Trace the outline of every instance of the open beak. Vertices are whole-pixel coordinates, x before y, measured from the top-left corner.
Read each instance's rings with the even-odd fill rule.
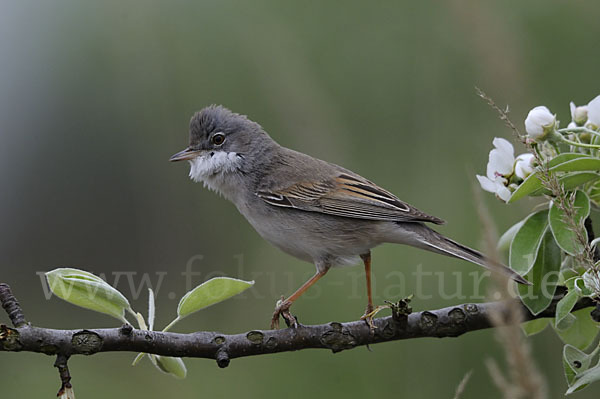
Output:
[[[190,160],[200,155],[201,151],[199,150],[195,150],[188,147],[184,150],[177,153],[171,156],[169,160],[171,162],[175,162],[179,161]]]

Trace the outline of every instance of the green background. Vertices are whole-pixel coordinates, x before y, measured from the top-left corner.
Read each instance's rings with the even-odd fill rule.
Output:
[[[56,328],[108,327],[120,325],[116,320],[52,299],[46,301],[38,273],[66,265],[106,274],[112,283],[116,272],[138,272],[132,278],[137,288],[145,271],[154,285],[160,273],[167,273],[157,295],[157,328],[173,319],[178,298],[185,293],[184,265],[196,255],[194,285],[216,274],[257,280],[251,292],[187,318],[176,331],[213,330],[232,333],[267,327],[275,301],[301,284],[314,270],[313,266],[287,256],[260,239],[231,204],[187,179],[188,166],[166,162],[170,155],[186,147],[188,122],[194,111],[215,102],[258,121],[281,144],[343,165],[374,181],[423,210],[448,220],[440,231],[468,245],[482,248],[481,225],[475,212],[474,173],[484,174],[492,137],[512,137],[493,111],[474,94],[477,84],[501,105],[510,104],[513,119],[520,128],[529,109],[544,103],[566,124],[570,119],[568,101],[584,104],[600,93],[600,3],[588,1],[411,1],[301,1],[56,1],[2,0],[0,18],[0,280],[11,285],[32,324]],[[335,396],[358,397],[450,397],[466,371],[474,371],[463,398],[500,397],[483,363],[491,357],[503,364],[503,351],[491,331],[480,331],[455,339],[422,339],[382,344],[334,354],[320,349],[233,360],[228,369],[219,369],[213,360],[188,359],[188,379],[179,381],[158,372],[146,361],[134,369],[129,366],[134,353],[108,353],[71,359],[70,365],[77,397],[275,397],[299,398]],[[432,298],[415,298],[414,310],[434,309],[471,300],[441,296],[440,283],[448,294],[460,283],[466,297],[486,286],[472,287],[474,265],[390,244],[374,251],[375,290],[377,303],[415,292],[414,269],[445,274],[424,278],[421,290]],[[366,302],[361,267],[334,270],[292,308],[306,324],[353,320],[362,314]],[[0,382],[3,397],[52,397],[59,384],[52,358],[32,353],[1,353]],[[552,331],[531,338],[535,360],[547,380],[551,398],[559,398],[566,389],[561,363],[562,344]],[[522,218],[534,204],[526,200],[509,207],[483,194],[500,232]],[[124,275],[116,286],[130,298],[135,309],[145,313],[147,294],[133,295]],[[581,398],[597,397],[600,384],[575,395]],[[405,274],[404,289],[393,289],[398,270]]]

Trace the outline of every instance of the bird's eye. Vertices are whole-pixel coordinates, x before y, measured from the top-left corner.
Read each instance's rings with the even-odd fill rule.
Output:
[[[221,133],[218,133],[214,135],[213,134],[212,141],[213,144],[218,146],[223,144],[225,140],[225,135]]]

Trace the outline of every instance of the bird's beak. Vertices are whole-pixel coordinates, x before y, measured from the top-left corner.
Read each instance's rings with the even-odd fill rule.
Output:
[[[172,162],[188,160],[190,160],[194,158],[200,154],[202,152],[199,150],[195,150],[188,147],[184,150],[177,153],[170,157],[169,161]]]

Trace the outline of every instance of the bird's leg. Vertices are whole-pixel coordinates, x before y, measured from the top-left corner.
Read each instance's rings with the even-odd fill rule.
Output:
[[[368,298],[368,303],[365,312],[365,316],[373,312],[374,308],[372,297],[371,271],[371,255],[370,251],[365,254],[361,255],[361,259],[363,260],[364,264],[366,279],[367,294]]]
[[[378,311],[374,311],[374,307],[372,297],[371,271],[371,255],[370,251],[365,254],[361,255],[360,256],[364,263],[366,279],[368,302],[365,312],[361,319],[366,321],[366,322],[373,331],[374,329],[373,318]]]
[[[296,326],[297,324],[296,318],[288,311],[294,301],[299,298],[302,294],[322,277],[327,273],[327,269],[322,270],[318,270],[316,274],[307,281],[290,296],[286,299],[283,299],[278,302],[272,317],[271,324],[271,329],[279,329],[279,319],[280,315],[284,318],[289,326]]]

